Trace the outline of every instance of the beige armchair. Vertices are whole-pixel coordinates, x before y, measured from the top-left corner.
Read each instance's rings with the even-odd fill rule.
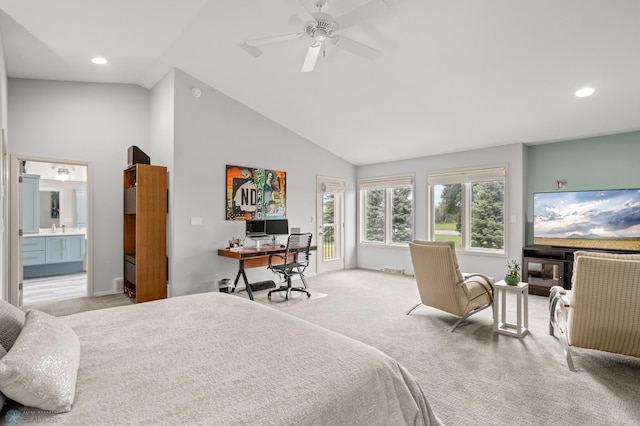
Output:
[[[458,325],[471,315],[491,306],[493,302],[493,279],[479,273],[465,274],[460,271],[453,241],[437,242],[415,240],[409,244],[416,281],[420,296],[421,302],[408,311],[407,316],[416,308],[422,304],[436,308],[461,317],[452,327],[449,331],[453,332]]]
[[[575,371],[570,346],[592,349],[640,357],[640,254],[617,254],[596,252],[578,251],[574,253],[574,265],[571,290],[566,290],[559,286],[552,287],[550,294],[550,334],[557,337],[563,349],[566,361],[571,371]]]

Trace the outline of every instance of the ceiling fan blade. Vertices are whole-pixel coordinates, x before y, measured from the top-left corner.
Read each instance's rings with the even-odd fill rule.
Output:
[[[308,50],[302,67],[301,72],[309,72],[314,70],[317,59],[322,48],[324,44],[318,42],[311,45]]]
[[[342,28],[346,28],[356,23],[366,20],[369,16],[373,16],[389,8],[389,4],[384,0],[371,0],[358,6],[339,16],[333,19]]]
[[[239,46],[243,49],[250,54],[255,57],[257,57],[261,56],[264,52],[258,48],[257,47],[248,45],[247,42],[244,42]]]
[[[342,36],[337,36],[332,39],[333,43],[337,46],[352,53],[370,60],[374,60],[380,53],[380,51],[376,49],[369,46],[363,44],[352,39]]]
[[[250,46],[258,46],[275,42],[286,41],[300,38],[305,35],[301,33],[291,33],[293,34],[288,34],[257,39],[252,40],[248,40],[244,43]]]
[[[316,21],[311,14],[316,11],[311,10],[304,4],[299,0],[282,0],[302,21]]]

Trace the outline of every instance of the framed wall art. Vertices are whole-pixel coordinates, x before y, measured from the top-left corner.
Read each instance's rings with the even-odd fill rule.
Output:
[[[283,171],[227,165],[226,170],[226,220],[279,219],[286,218],[286,173]]]

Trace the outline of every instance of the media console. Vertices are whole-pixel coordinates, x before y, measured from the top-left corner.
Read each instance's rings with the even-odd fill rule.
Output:
[[[537,295],[548,296],[551,286],[561,286],[566,289],[571,289],[574,255],[575,251],[595,251],[615,253],[638,253],[633,251],[561,247],[546,246],[540,245],[530,245],[523,248],[522,277],[522,281],[529,283],[529,293]]]

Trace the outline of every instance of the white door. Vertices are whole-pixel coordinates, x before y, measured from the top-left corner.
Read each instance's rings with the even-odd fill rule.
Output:
[[[318,257],[317,268],[318,273],[326,272],[345,268],[344,255],[344,205],[345,183],[345,179],[318,176],[317,181],[317,216],[318,230],[317,253]]]

